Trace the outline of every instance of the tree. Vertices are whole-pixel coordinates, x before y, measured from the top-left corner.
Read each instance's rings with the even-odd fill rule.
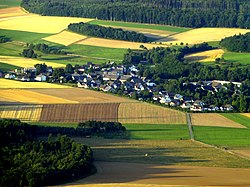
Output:
[[[67,64],[64,71],[66,72],[64,73],[70,73],[70,74],[74,73],[74,69],[72,65],[71,64]]]

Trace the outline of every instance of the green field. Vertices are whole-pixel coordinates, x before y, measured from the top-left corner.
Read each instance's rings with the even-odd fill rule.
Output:
[[[178,33],[183,32],[190,30],[191,30],[190,28],[178,27],[162,25],[144,24],[137,23],[125,22],[121,22],[115,21],[117,22],[112,21],[96,20],[89,22],[90,24],[101,25],[109,26],[122,27],[139,28],[146,29],[163,30],[163,31],[176,32]]]
[[[249,65],[250,63],[250,53],[242,53],[230,52],[226,51],[223,56],[226,62],[239,63],[243,65]]]
[[[128,131],[130,139],[139,140],[181,140],[179,139],[185,140],[189,139],[189,137],[187,125],[179,125],[157,124],[124,124],[124,125]]]
[[[21,31],[11,30],[0,29],[0,35],[4,35],[11,38],[12,41],[18,41],[28,43],[32,43],[36,41],[41,39],[42,38],[50,36],[51,34],[36,33],[32,32]]]
[[[0,8],[5,8],[19,6],[21,2],[21,0],[0,0]]]
[[[196,140],[209,144],[219,146],[233,148],[245,147],[249,147],[250,145],[250,129],[229,128],[223,127],[213,127],[197,126],[193,126],[194,135]]]
[[[250,128],[250,118],[249,118],[238,113],[223,113],[225,114],[220,114],[227,118],[240,124],[247,127],[248,128]]]
[[[10,71],[16,69],[21,67],[16,66],[3,63],[0,62],[0,70],[4,72]]]

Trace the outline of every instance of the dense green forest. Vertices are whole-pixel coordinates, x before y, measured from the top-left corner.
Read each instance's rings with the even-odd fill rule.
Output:
[[[233,27],[250,28],[250,0],[169,0],[114,0],[78,0],[74,1],[70,0],[22,0],[21,6],[31,12],[43,15],[73,16],[74,17],[86,17],[107,20],[145,23],[164,24],[169,25],[189,27]]]
[[[190,52],[201,51],[212,48],[205,43],[204,44],[196,45],[192,47],[186,47],[178,49],[164,48],[154,48],[150,50],[139,51],[128,50],[128,53],[124,57],[124,64],[137,64],[140,70],[139,75],[149,79],[153,79],[158,86],[159,89],[163,89],[173,93],[179,93],[195,99],[200,99],[205,102],[214,104],[218,106],[229,104],[233,105],[235,109],[241,112],[245,112],[250,111],[250,66],[242,66],[232,63],[221,65],[220,64],[213,66],[204,65],[200,63],[189,63],[185,61],[183,57]],[[225,89],[222,89],[213,94],[207,91],[201,89],[197,90],[190,82],[196,82],[214,80],[214,79],[221,80],[242,82],[243,83],[241,87],[237,87],[232,84],[227,85]],[[150,98],[150,93],[143,93],[144,95],[139,97]],[[154,64],[154,66],[145,66],[140,62]]]
[[[90,36],[98,37],[103,38],[113,39],[129,41],[136,42],[147,42],[147,37],[140,33],[137,33],[133,31],[125,31],[121,29],[113,28],[109,27],[105,27],[97,25],[93,25],[86,23],[81,22],[79,23],[73,23],[68,26],[68,29],[71,31],[85,35]]]
[[[230,51],[237,52],[250,52],[250,33],[247,33],[243,35],[236,35],[229,37],[226,38],[221,40],[220,45]]]
[[[4,119],[0,119],[0,152],[1,156],[0,163],[0,176],[1,174],[0,186],[41,186],[57,184],[63,181],[70,180],[90,174],[93,168],[92,164],[93,160],[92,151],[87,145],[79,144],[70,139],[65,136],[59,135],[55,138],[48,136],[47,141],[37,139],[40,135],[36,130],[37,126],[31,126],[18,120]]]

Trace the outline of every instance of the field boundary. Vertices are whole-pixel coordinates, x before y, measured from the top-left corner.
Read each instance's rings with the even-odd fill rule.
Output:
[[[193,140],[194,140],[194,136],[192,128],[192,124],[191,117],[189,113],[186,113],[187,123],[189,131],[190,139]]]

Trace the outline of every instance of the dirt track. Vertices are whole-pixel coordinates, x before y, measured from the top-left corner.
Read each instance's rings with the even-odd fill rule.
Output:
[[[159,165],[126,163],[106,162],[96,162],[95,164],[98,170],[98,173],[86,178],[67,185],[90,186],[138,186],[133,184],[138,184],[139,187],[144,185],[149,186],[175,185],[196,186],[250,186],[250,169],[220,168],[212,167],[182,166],[168,165],[170,166]]]

